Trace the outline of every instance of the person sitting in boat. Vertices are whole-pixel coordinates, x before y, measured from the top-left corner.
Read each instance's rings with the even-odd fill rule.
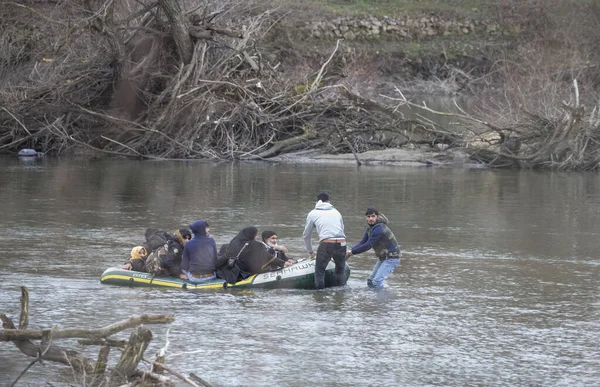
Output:
[[[280,268],[285,265],[285,260],[280,258],[275,259],[275,252],[287,252],[287,248],[280,246],[276,248],[267,245],[263,242],[257,241],[258,231],[257,227],[246,227],[235,237],[231,241],[226,251],[226,255],[230,261],[233,259],[244,279],[243,274],[249,275],[262,273]],[[291,261],[286,265],[292,265]]]
[[[192,239],[184,244],[181,268],[182,273],[179,277],[194,283],[201,283],[216,278],[217,250],[216,244],[214,240],[210,235],[209,224],[204,220],[197,220],[189,226],[194,235]]]
[[[131,253],[130,259],[122,267],[121,269],[138,271],[142,272],[146,272],[146,268],[145,259],[148,255],[145,247],[141,246],[136,246],[132,248]]]
[[[255,254],[258,248],[258,252],[263,252],[264,248],[262,244],[254,239],[258,236],[258,228],[251,226],[243,229],[227,244],[223,245],[220,250],[221,257],[218,265],[217,276],[223,279],[229,283],[235,283],[240,280],[247,278],[251,275],[247,262],[251,261],[251,249]]]
[[[162,259],[162,269],[170,276],[178,277],[182,274],[181,269],[182,256],[184,248],[188,241],[192,239],[192,233],[187,229],[181,229],[174,232],[175,240],[169,240],[167,243],[168,246],[166,255]]]
[[[272,271],[281,269],[281,268],[293,265],[296,261],[287,256],[288,250],[285,246],[278,245],[278,236],[274,231],[266,230],[261,233],[262,242],[265,247],[267,252],[271,258],[262,265],[261,269],[264,271]]]
[[[155,275],[167,275],[177,277],[181,276],[181,263],[184,245],[192,238],[192,233],[187,229],[181,229],[172,234],[167,232],[150,228],[145,231],[145,240],[143,246],[145,252],[142,266],[140,262],[136,262],[136,268],[143,268],[143,270],[137,270],[130,261],[123,265],[123,269],[149,272]]]

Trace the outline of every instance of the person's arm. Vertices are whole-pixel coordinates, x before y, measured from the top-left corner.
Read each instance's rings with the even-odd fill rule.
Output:
[[[350,255],[359,254],[363,252],[367,251],[372,248],[383,235],[383,229],[379,223],[373,227],[370,238],[366,232],[361,241],[356,245],[350,249]]]
[[[187,248],[187,244],[184,248],[182,256],[181,270],[183,271],[184,270],[188,271],[189,269],[189,259],[190,261],[189,254],[189,248]],[[188,279],[187,275],[183,273],[181,275],[180,273],[180,278],[184,279]]]
[[[352,247],[348,247],[346,253],[346,259],[348,259],[353,253],[352,251],[358,246],[363,245],[368,239],[368,234],[366,231],[363,235],[362,239]]]
[[[312,245],[312,234],[314,226],[314,222],[311,218],[310,212],[308,216],[307,216],[305,228],[303,234],[303,238],[307,252],[312,255],[314,255],[314,253]]]
[[[277,245],[272,247],[271,247],[275,252],[275,250],[277,251],[284,254],[288,252],[288,248],[282,245]]]
[[[213,259],[214,265],[215,271],[217,266],[218,260],[218,255],[217,246],[215,241],[214,238],[210,238],[212,239],[213,253]]]
[[[167,272],[171,272],[171,270],[175,265],[175,259],[176,255],[179,251],[179,245],[171,242],[167,250],[167,255],[163,258],[161,263],[163,268],[167,270]]]
[[[131,261],[132,269],[132,270],[140,272],[146,272],[146,267],[144,259],[135,259]]]
[[[127,270],[132,270],[132,265],[130,260],[128,260],[122,265],[122,269]]]
[[[296,263],[297,261],[289,257],[285,252],[281,251],[279,251],[278,254],[278,258],[282,261],[284,266],[290,266]]]

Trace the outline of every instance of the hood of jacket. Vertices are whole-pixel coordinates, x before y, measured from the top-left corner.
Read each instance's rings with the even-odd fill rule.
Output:
[[[334,207],[331,203],[327,202],[323,202],[320,200],[316,203],[315,208],[317,210],[329,210],[334,208]]]
[[[134,246],[131,251],[131,255],[130,259],[133,260],[138,259],[142,259],[147,255],[145,247],[141,246]]]
[[[381,212],[378,216],[376,221],[375,224],[381,223],[382,224],[388,224],[388,220],[386,216],[382,213]]]
[[[206,223],[208,223],[204,220],[198,220],[190,224],[190,228],[194,235],[194,236],[199,237],[206,237]]]
[[[388,219],[387,221],[387,217],[380,212],[378,216],[377,214],[377,219],[374,224],[369,224],[369,227],[372,228],[379,224],[383,224],[387,225]]]
[[[243,229],[233,238],[242,242],[246,242],[255,238],[258,233],[258,229],[255,227],[251,226]]]
[[[242,229],[230,242],[226,254],[229,257],[237,257],[240,253],[246,243],[253,241],[258,233],[258,229],[252,226]]]

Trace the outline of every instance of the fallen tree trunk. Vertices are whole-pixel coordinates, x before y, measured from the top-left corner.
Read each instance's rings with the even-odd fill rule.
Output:
[[[28,365],[17,379],[11,385],[15,385],[20,378],[37,362],[44,360],[52,361],[69,366],[75,371],[75,375],[82,379],[83,385],[106,386],[115,386],[131,382],[140,375],[146,378],[150,378],[161,385],[173,385],[172,381],[167,377],[138,370],[138,365],[143,358],[144,353],[152,339],[151,330],[141,324],[162,324],[174,321],[174,317],[170,315],[149,315],[135,316],[117,323],[98,329],[56,329],[26,330],[29,320],[29,295],[26,287],[21,287],[21,310],[18,330],[11,318],[4,314],[0,314],[3,328],[0,332],[0,341],[10,341],[22,352],[28,356],[36,359]],[[89,345],[100,345],[96,362],[77,351],[55,345],[56,339],[81,338],[83,343]],[[109,377],[105,376],[111,347],[124,348],[116,366],[111,370]],[[136,328],[127,341],[117,340],[107,337],[130,328]],[[42,340],[39,344],[31,340]],[[179,373],[174,374],[181,379]],[[196,385],[190,381],[189,385]]]
[[[52,330],[52,335],[53,339],[79,338],[92,340],[96,339],[105,338],[123,330],[145,324],[164,324],[174,322],[174,317],[169,315],[142,315],[132,317],[126,320],[98,329],[82,329],[78,328],[64,329],[58,329]],[[50,332],[47,330],[5,329],[0,332],[0,341],[29,340],[42,339],[45,332]]]

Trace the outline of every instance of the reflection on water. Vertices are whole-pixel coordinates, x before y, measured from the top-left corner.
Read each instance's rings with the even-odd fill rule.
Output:
[[[0,166],[0,217],[3,232],[0,237],[0,311],[18,320],[21,284],[30,288],[32,329],[52,326],[98,328],[140,313],[173,313],[176,319],[170,326],[151,326],[155,337],[148,354],[154,353],[170,339],[168,364],[185,373],[194,372],[217,386],[483,385],[595,385],[600,378],[599,311],[600,240],[598,231],[600,179],[596,174],[577,174],[417,168],[306,166],[297,167],[262,164],[210,164],[187,162],[88,161],[82,162],[48,159],[26,164],[4,157]],[[199,218],[208,219],[217,244],[228,242],[244,225],[275,229],[293,257],[304,257],[301,236],[306,215],[314,204],[315,193],[326,190],[344,217],[348,239],[356,243],[364,231],[364,208],[374,205],[385,213],[405,252],[402,263],[381,291],[367,290],[365,280],[375,262],[372,253],[351,257],[352,274],[347,286],[319,291],[291,290],[220,290],[200,292],[154,289],[132,289],[100,285],[98,279],[104,268],[124,262],[132,245],[140,243],[146,226],[175,230]],[[30,361],[11,344],[0,344],[0,374],[13,381]],[[24,377],[23,385],[69,380],[70,374],[53,365],[35,366]],[[66,342],[95,359],[95,351]]]

